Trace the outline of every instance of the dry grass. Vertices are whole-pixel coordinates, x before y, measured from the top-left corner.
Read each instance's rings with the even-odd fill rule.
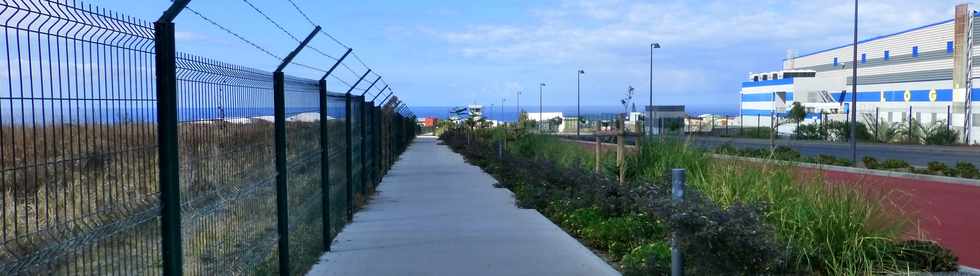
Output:
[[[34,271],[61,272],[84,270],[138,272],[143,268],[147,274],[159,274],[159,231],[158,206],[159,190],[155,125],[145,124],[83,125],[65,124],[35,128],[4,126],[0,138],[3,169],[1,192],[3,243],[0,248],[0,272]],[[247,124],[208,122],[182,124],[179,129],[181,195],[184,208],[183,213],[185,265],[189,274],[229,273],[252,271],[260,263],[274,256],[275,228],[273,127],[271,123],[255,120]],[[319,150],[319,123],[288,122],[288,160],[300,162],[303,156]],[[318,170],[306,168],[295,174],[295,181],[306,183],[295,191],[311,195],[319,178]],[[16,265],[44,262],[44,267],[16,267]],[[344,143],[333,138],[331,143]]]

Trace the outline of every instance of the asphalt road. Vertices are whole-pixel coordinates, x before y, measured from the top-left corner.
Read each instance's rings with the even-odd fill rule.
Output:
[[[889,159],[896,159],[903,160],[915,166],[925,166],[932,161],[938,161],[953,165],[958,162],[965,161],[980,166],[980,148],[961,146],[898,145],[881,144],[858,144],[857,155],[859,160],[866,156],[871,156],[881,161]],[[851,158],[851,153],[849,144],[834,143],[817,141],[777,140],[776,144],[789,147],[799,151],[803,156],[814,156],[822,154],[830,155],[842,158]],[[705,147],[713,148],[729,143],[738,148],[769,148],[769,140],[763,139],[704,137],[693,138],[693,143]]]
[[[871,156],[881,161],[889,159],[895,159],[904,160],[914,166],[925,166],[932,161],[940,161],[952,166],[961,161],[971,162],[980,168],[980,147],[956,146],[906,145],[882,144],[858,144],[857,154],[859,162],[865,156]],[[816,156],[822,154],[830,155],[841,158],[850,158],[850,145],[843,143],[836,143],[820,141],[808,141],[781,139],[776,141],[777,145],[790,147],[798,151],[805,156]],[[730,144],[738,148],[769,148],[769,139],[709,137],[691,137],[693,144],[706,148],[715,148],[725,144]],[[633,144],[636,137],[627,137],[627,144]],[[590,140],[591,136],[583,135],[583,139]]]

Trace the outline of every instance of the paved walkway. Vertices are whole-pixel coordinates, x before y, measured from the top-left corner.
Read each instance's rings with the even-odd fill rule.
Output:
[[[468,164],[458,155],[432,137],[421,137],[413,144],[384,179],[376,196],[365,209],[356,214],[354,220],[335,240],[332,251],[324,255],[308,275],[567,275],[619,275],[616,271],[578,242],[536,211],[516,209],[512,195],[508,190],[493,187],[495,180],[477,167]]]

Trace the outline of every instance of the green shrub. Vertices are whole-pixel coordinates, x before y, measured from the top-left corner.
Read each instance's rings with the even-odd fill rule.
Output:
[[[925,134],[924,140],[925,144],[934,145],[951,145],[957,143],[959,140],[959,133],[955,130],[947,128],[945,122],[941,121],[938,121],[926,129]]]
[[[980,176],[980,172],[975,165],[969,162],[965,162],[961,161],[956,164],[956,171],[959,176],[965,178],[977,178]]]
[[[955,174],[952,171],[945,163],[936,161],[932,161],[927,164],[927,169],[928,173],[938,175],[942,175],[951,176]]]
[[[891,159],[890,159],[883,161],[880,165],[879,169],[889,170],[906,169],[913,168],[910,164],[903,160]]]
[[[901,242],[898,247],[899,252],[896,254],[896,258],[901,262],[906,264],[912,271],[939,272],[952,272],[958,270],[958,258],[950,250],[930,241],[911,240]]]
[[[881,166],[879,162],[876,158],[868,156],[864,156],[866,157],[863,157],[863,162],[865,166],[865,168],[872,169],[877,169]]]
[[[795,133],[796,139],[807,140],[821,140],[825,139],[825,128],[823,128],[821,124],[802,124],[796,128]]]
[[[837,166],[851,166],[852,162],[850,160],[839,158],[831,155],[821,154],[812,159],[813,164],[814,163]]]
[[[665,275],[670,273],[670,259],[671,257],[669,244],[665,241],[657,241],[655,242],[642,245],[631,250],[630,253],[623,257],[622,262],[622,267],[623,275],[628,276]]]
[[[800,152],[788,147],[784,146],[777,146],[773,151],[773,159],[779,160],[792,161],[796,161],[801,159],[801,155]]]

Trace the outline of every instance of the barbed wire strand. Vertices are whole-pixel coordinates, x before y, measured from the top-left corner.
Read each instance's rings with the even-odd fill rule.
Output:
[[[282,60],[283,58],[264,48],[233,31],[219,24],[213,20],[204,15],[200,12],[188,6],[186,9],[208,23],[214,26],[235,37],[245,43],[274,58],[278,60]]]
[[[298,43],[302,41],[296,36],[287,30],[279,23],[270,17],[267,13],[260,9],[248,0],[241,0],[245,3],[269,22],[282,32],[284,33]],[[321,55],[336,61],[336,58],[313,46],[308,44],[304,47],[310,49],[316,52]],[[307,15],[297,8],[297,10],[305,17]],[[313,27],[316,27],[318,25],[314,24]],[[309,22],[313,22],[311,20]]]
[[[313,26],[318,26],[293,0],[287,0],[302,16],[309,24]]]

